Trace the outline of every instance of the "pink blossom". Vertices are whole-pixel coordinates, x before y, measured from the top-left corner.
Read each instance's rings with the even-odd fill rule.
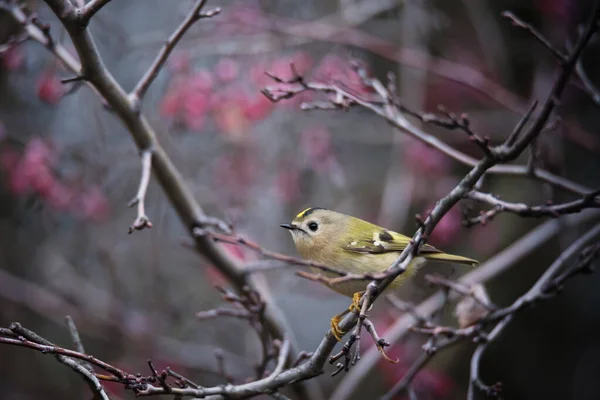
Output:
[[[205,69],[200,70],[191,75],[187,84],[192,91],[199,90],[197,91],[208,92],[213,88],[214,84],[214,78],[211,72]]]
[[[19,163],[16,167],[11,170],[9,177],[9,188],[11,192],[15,195],[23,195],[31,189],[30,183],[27,172],[22,163]]]
[[[108,218],[110,211],[108,200],[99,187],[93,186],[84,191],[78,198],[77,201],[78,214],[83,219],[98,223],[104,221]]]
[[[14,45],[9,46],[5,51],[0,53],[0,60],[3,66],[9,71],[15,71],[20,69],[24,63],[24,59],[25,59],[23,51],[22,46],[12,44]]]
[[[420,173],[435,176],[449,174],[451,166],[450,161],[447,156],[436,150],[418,141],[412,141],[404,146],[403,151],[406,163],[409,167]]]
[[[215,67],[215,74],[220,81],[225,82],[230,82],[234,80],[238,77],[240,68],[238,63],[233,60],[234,59],[228,58],[224,58],[219,61]]]
[[[72,205],[72,201],[74,197],[74,194],[72,189],[61,183],[57,183],[51,187],[51,190],[45,195],[45,199],[48,205],[59,211],[68,211]]]
[[[191,59],[190,55],[188,51],[176,51],[169,57],[168,66],[170,72],[176,74],[187,73],[191,67]]]
[[[267,118],[272,111],[274,106],[272,102],[260,93],[256,93],[252,98],[248,98],[245,102],[244,110],[244,114],[247,119],[251,121],[259,121]]]
[[[56,74],[54,70],[48,70],[43,72],[38,80],[38,84],[37,91],[39,99],[48,104],[52,105],[56,105],[61,99],[65,93],[64,86]]]
[[[309,165],[317,172],[325,172],[329,170],[335,160],[333,149],[329,132],[323,126],[315,126],[307,129],[302,132],[300,140],[301,147],[307,156],[309,161]]]
[[[458,207],[453,207],[440,221],[435,228],[430,237],[430,241],[432,245],[443,247],[456,241],[459,232],[462,226],[461,220],[462,216]]]
[[[40,164],[35,170],[32,169],[27,171],[27,178],[31,187],[40,194],[44,196],[49,194],[57,183],[53,173],[48,166],[44,164]]]

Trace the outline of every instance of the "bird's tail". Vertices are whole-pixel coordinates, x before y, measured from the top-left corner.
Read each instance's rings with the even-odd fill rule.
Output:
[[[439,252],[441,253],[436,253],[422,254],[420,255],[428,259],[441,262],[462,264],[471,266],[475,266],[480,263],[476,260],[465,257]]]

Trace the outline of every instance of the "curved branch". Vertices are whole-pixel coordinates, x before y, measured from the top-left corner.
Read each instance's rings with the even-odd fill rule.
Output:
[[[210,226],[210,220],[204,213],[182,176],[158,141],[154,131],[143,114],[139,114],[127,94],[105,67],[89,30],[80,26],[76,8],[67,0],[47,0],[45,1],[64,26],[72,41],[81,62],[80,66],[73,60],[65,57],[61,58],[70,62],[66,65],[75,73],[80,73],[106,101],[128,130],[140,150],[152,149],[152,167],[154,174],[187,230],[194,239],[196,247],[201,254],[221,271],[241,293],[243,286],[249,286],[254,290],[259,291],[252,278],[247,276],[241,267],[219,248],[215,244],[211,238],[192,235],[193,228]],[[266,327],[276,338],[283,339],[284,331],[281,313],[275,304],[270,303],[266,311]]]
[[[82,21],[87,25],[92,17],[103,7],[112,0],[92,0],[82,8],[80,12],[81,14]]]

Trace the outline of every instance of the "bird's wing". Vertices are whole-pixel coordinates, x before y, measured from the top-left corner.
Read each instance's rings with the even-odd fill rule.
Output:
[[[372,236],[365,235],[361,237],[356,238],[344,246],[347,251],[362,253],[378,253],[395,252],[404,250],[410,242],[411,238],[393,231],[382,229],[372,234]],[[420,247],[420,254],[442,253],[441,251],[428,244],[426,244]]]

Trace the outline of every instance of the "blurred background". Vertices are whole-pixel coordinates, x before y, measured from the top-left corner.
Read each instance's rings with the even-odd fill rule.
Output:
[[[383,80],[389,70],[395,74],[403,105],[432,113],[441,104],[454,113],[468,113],[473,127],[498,142],[506,137],[533,99],[545,99],[557,70],[554,57],[528,34],[499,17],[508,9],[543,32],[560,49],[569,47],[592,2],[583,0],[236,0],[210,0],[208,6],[224,8],[220,16],[195,24],[181,41],[145,98],[143,111],[207,214],[232,221],[240,233],[269,249],[296,256],[290,236],[278,226],[308,206],[320,206],[357,216],[412,236],[416,213],[424,214],[456,184],[467,168],[395,130],[366,110],[300,112],[300,103],[314,98],[307,96],[272,104],[259,91],[271,82],[263,71],[290,77],[289,62],[310,79],[342,83],[359,94],[366,90],[349,65],[358,59]],[[20,28],[0,9],[0,326],[17,321],[56,343],[71,347],[63,316],[73,316],[88,352],[129,371],[148,374],[146,360],[151,358],[159,368],[168,365],[202,385],[220,384],[214,349],[222,349],[226,369],[239,384],[252,375],[260,350],[255,333],[242,321],[225,318],[197,322],[195,312],[223,305],[215,284],[228,284],[218,271],[185,246],[186,232],[158,184],[152,180],[145,205],[154,228],[127,235],[136,211],[125,206],[137,190],[140,171],[138,152],[127,131],[88,87],[59,81],[71,76],[42,46],[34,42],[12,43]],[[482,360],[482,378],[489,383],[503,381],[506,399],[596,399],[599,395],[600,342],[596,333],[600,327],[600,275],[573,278],[561,295],[519,315]],[[150,65],[161,45],[191,9],[192,1],[112,1],[95,16],[90,27],[109,71],[129,91]],[[598,111],[574,79],[556,112],[562,123],[538,139],[538,161],[542,167],[593,188],[600,185],[600,144]],[[348,299],[295,275],[292,267],[261,274],[275,302],[284,312],[301,350],[312,351],[328,328],[330,318],[348,306]],[[91,398],[84,382],[49,356],[19,348],[0,347],[0,399]],[[503,214],[484,226],[462,227],[463,214],[476,215],[479,208],[463,202],[444,217],[429,241],[435,246],[484,261],[516,240],[540,222]],[[414,388],[419,399],[464,399],[472,346],[467,344],[442,352],[415,379]],[[544,269],[586,228],[571,228],[487,285],[493,302],[504,306],[526,291]],[[398,365],[381,362],[351,399],[377,399],[398,381],[422,350],[423,337],[412,335],[391,347],[390,355],[401,358]],[[563,193],[523,178],[489,177],[484,188],[509,200],[534,204],[571,199]],[[424,129],[469,155],[480,157],[479,149],[462,133],[424,125]],[[74,52],[64,31],[42,1],[27,2],[51,28],[51,32],[69,51]],[[420,274],[398,294],[406,301],[419,302],[433,292]],[[380,333],[402,314],[382,299],[371,313]],[[595,38],[583,56],[583,66],[598,85],[599,41]],[[328,371],[316,380],[328,399],[345,376],[330,377]],[[233,245],[222,246],[236,258],[249,262],[257,256]],[[120,385],[105,385],[114,398],[134,398]],[[456,278],[466,270],[431,267],[423,269]],[[443,322],[455,324],[449,307]]]

